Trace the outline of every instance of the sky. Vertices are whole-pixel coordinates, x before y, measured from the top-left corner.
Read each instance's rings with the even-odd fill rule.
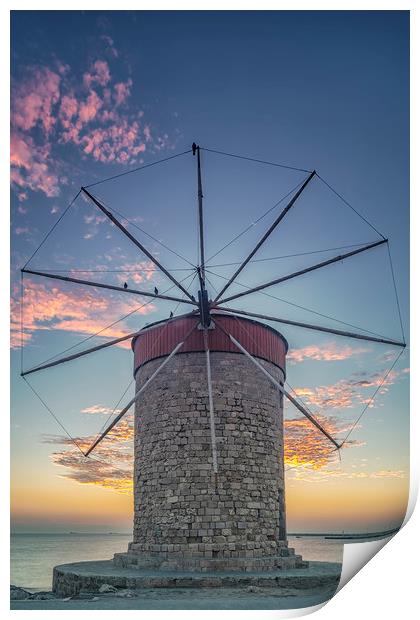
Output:
[[[287,216],[229,290],[231,295],[379,239],[378,231],[388,239],[402,319],[400,324],[387,245],[380,247],[266,290],[229,302],[230,307],[338,329],[374,333],[409,342],[408,324],[409,130],[409,16],[405,11],[171,12],[21,11],[12,13],[11,159],[12,375],[12,531],[131,531],[132,412],[127,415],[87,463],[70,437],[86,447],[106,422],[133,394],[131,349],[126,343],[28,377],[26,384],[19,373],[72,347],[73,352],[131,332],[151,322],[190,310],[186,305],[26,275],[21,284],[21,266],[104,283],[148,291],[169,289],[172,283],[78,191],[83,184],[113,210],[146,247],[196,295],[197,238],[196,162],[189,150],[194,140],[202,147],[205,238],[209,292],[213,298],[282,209],[289,197],[314,168],[317,173]],[[409,483],[409,348],[382,382],[401,349],[272,323],[288,339],[287,382],[336,439],[351,433],[339,456],[292,406],[285,410],[285,458],[288,531],[371,531],[398,525],[404,517]],[[235,158],[215,151],[284,164],[286,168]],[[172,160],[109,180],[103,180],[176,155]],[[322,179],[350,204],[345,204]]]

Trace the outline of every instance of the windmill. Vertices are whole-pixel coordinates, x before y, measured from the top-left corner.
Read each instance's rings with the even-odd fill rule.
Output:
[[[235,568],[243,570],[301,565],[301,558],[287,548],[284,500],[284,465],[279,460],[283,447],[282,410],[284,397],[330,442],[332,450],[339,452],[346,440],[338,442],[306,405],[285,387],[285,359],[288,344],[280,334],[267,325],[266,321],[347,338],[405,348],[405,342],[372,334],[333,328],[231,307],[230,302],[267,289],[388,244],[388,240],[379,233],[380,239],[282,276],[232,294],[229,290],[253,258],[297,203],[317,175],[316,171],[304,171],[307,175],[270,226],[212,300],[207,289],[208,276],[205,250],[201,150],[194,142],[189,152],[196,160],[199,237],[199,264],[195,267],[199,285],[196,298],[166,265],[140,242],[92,190],[92,186],[82,187],[80,191],[171,283],[177,294],[160,292],[155,285],[154,292],[77,278],[23,267],[22,273],[159,300],[167,300],[190,306],[190,313],[176,316],[172,312],[168,319],[87,349],[22,371],[23,377],[60,365],[131,339],[135,357],[136,392],[84,453],[86,459],[135,404],[136,408],[135,439],[135,535],[128,554],[118,554],[117,563],[141,565],[142,558],[157,557],[158,566],[197,567],[201,570]],[[256,380],[255,389],[270,392],[260,408],[256,402],[250,416],[246,417],[246,399],[239,389],[231,393],[223,376],[223,367],[235,384]],[[260,438],[245,448],[243,437],[253,433],[253,415],[261,421],[268,434],[275,428],[268,445]],[[168,419],[167,412],[186,376],[187,382],[179,411],[173,411],[177,424]],[[247,469],[241,461],[244,449],[249,449],[256,472],[254,477],[237,473]],[[206,444],[208,450],[202,464],[194,449],[193,437],[198,437],[201,451]],[[172,460],[163,458],[161,452],[175,447],[179,455]],[[176,386],[172,389],[170,369],[176,360]],[[190,410],[194,413],[195,435],[189,434]],[[196,388],[193,379],[197,366],[202,373]],[[198,503],[199,492],[208,495],[205,505]],[[209,414],[197,425],[202,410]],[[268,482],[266,476],[278,476],[276,480]],[[244,488],[248,506],[243,506]],[[209,432],[204,437],[202,423]],[[181,443],[177,443],[179,433],[183,434]],[[230,421],[222,420],[224,411]],[[179,475],[175,468],[185,468]],[[172,522],[175,513],[178,525]]]

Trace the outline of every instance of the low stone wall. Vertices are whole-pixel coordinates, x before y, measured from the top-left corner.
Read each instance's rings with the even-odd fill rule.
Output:
[[[325,589],[330,589],[338,586],[341,574],[341,564],[309,562],[306,569],[278,571],[261,573],[255,572],[250,574],[229,572],[205,573],[142,570],[138,569],[131,570],[117,567],[112,561],[102,561],[98,562],[84,562],[54,567],[53,578],[53,591],[57,597],[73,596],[83,592],[97,593],[105,583],[118,589],[127,589],[136,590],[146,588],[209,588],[255,586],[259,587],[290,588],[297,590],[306,590],[313,589],[318,592]]]

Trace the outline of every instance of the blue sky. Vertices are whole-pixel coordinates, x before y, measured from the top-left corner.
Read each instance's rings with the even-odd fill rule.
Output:
[[[12,295],[14,313],[12,358],[15,515],[18,527],[39,529],[47,520],[41,508],[37,517],[24,500],[33,481],[24,481],[24,470],[30,469],[37,480],[43,475],[52,493],[70,494],[77,506],[91,492],[91,528],[99,524],[98,507],[109,507],[109,524],[122,527],[129,523],[129,507],[116,472],[89,469],[69,455],[60,430],[20,378],[19,271],[81,186],[189,149],[193,139],[203,147],[263,159],[318,172],[390,241],[405,331],[408,339],[409,12],[32,12],[19,11],[12,16]],[[408,355],[404,355],[378,399],[351,436],[357,443],[343,453],[342,463],[316,462],[316,451],[287,474],[291,528],[339,528],[367,522],[373,527],[397,521],[403,511],[408,479]],[[290,304],[294,304],[397,339],[401,336],[386,248],[383,247],[267,291],[281,300],[256,294],[231,303],[234,307],[329,326],[338,324]],[[195,160],[188,154],[171,161],[91,188],[102,200],[131,220],[130,229],[169,269],[188,269],[190,265],[147,236],[144,231],[197,264]],[[392,361],[389,347],[360,343],[287,327],[281,330],[290,343],[288,378],[315,411],[338,432],[357,418],[365,402]],[[25,277],[25,367],[40,362],[76,343],[140,305],[126,295]],[[307,173],[247,162],[203,151],[203,174],[207,257],[215,253],[304,179]],[[86,278],[159,290],[171,286],[137,250],[80,197],[28,266],[53,271],[83,269],[136,269],[135,273],[78,274]],[[131,353],[120,348],[34,376],[32,383],[73,436],[95,434],[105,420],[103,411],[112,409],[130,380]],[[379,237],[316,178],[258,255],[260,259],[376,241]],[[252,247],[279,211],[275,209],[215,258],[209,280],[218,289]],[[342,250],[252,263],[238,280],[249,287],[332,256]],[[118,335],[169,315],[175,304],[157,302],[118,325],[107,336]],[[326,494],[328,510],[303,523],[300,510],[314,487]],[[332,498],[346,491],[357,508],[346,525]],[[287,412],[292,452],[300,435],[294,411]],[[128,473],[129,427],[121,436],[123,471]],[[365,513],[364,492],[377,497],[378,510]],[[68,518],[68,524],[88,521],[81,509]],[[189,284],[191,271],[176,271]],[[105,446],[102,459],[115,457]],[[100,485],[110,472],[113,483]]]

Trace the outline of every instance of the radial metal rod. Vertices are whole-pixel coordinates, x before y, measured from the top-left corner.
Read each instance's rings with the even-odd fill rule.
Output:
[[[200,257],[200,282],[204,290],[205,286],[205,264],[204,241],[204,234],[203,211],[203,199],[202,184],[201,169],[200,148],[198,145],[193,150],[194,154],[196,150],[197,162],[197,186],[198,204],[199,226]]]
[[[385,239],[367,245],[352,251],[321,262],[306,268],[281,277],[253,288],[250,288],[244,291],[223,299],[219,303],[221,304],[265,289],[272,286],[292,279],[297,277],[351,257],[386,243],[389,240]]]
[[[44,272],[35,271],[27,269],[22,269],[23,273],[40,276],[53,279],[100,288],[119,291],[120,292],[129,293],[147,297],[172,301],[194,305],[198,305],[196,302],[164,294],[155,294],[150,292],[137,290],[137,289],[126,288],[114,285],[79,279],[67,276],[61,276],[61,275]]]
[[[296,201],[309,183],[316,174],[316,171],[312,171],[305,181],[280,214],[273,223],[260,240],[251,252],[238,268],[233,275],[218,294],[215,299],[215,302],[217,302],[234,281],[262,245],[286,215],[291,208],[292,208]]]
[[[207,379],[209,402],[210,427],[211,437],[212,457],[213,467],[213,471],[216,475],[218,473],[217,450],[216,435],[215,431],[214,408],[213,399],[212,382],[211,371],[210,356],[210,352],[208,342],[208,330],[204,328],[203,335],[206,360]]]
[[[160,269],[193,303],[194,301],[192,295],[183,287],[181,283],[177,281],[165,267],[141,244],[113,214],[95,197],[83,186],[81,190],[125,235]]]
[[[35,367],[21,373],[22,377],[33,373],[65,363],[89,354],[103,349],[117,344],[134,337],[138,335],[141,331],[137,331],[126,335],[101,344],[86,350],[70,355],[48,363],[41,365]]]
[[[250,360],[290,402],[319,430],[335,445],[338,450],[341,446],[337,442],[322,426],[307,409],[296,400],[291,394],[287,392],[281,384],[241,345],[232,335],[228,334],[230,339],[235,346],[245,354]]]
[[[357,339],[397,346],[405,347],[407,345],[403,342],[397,341],[389,339],[351,332],[309,324],[267,315],[218,306],[217,309],[232,313],[270,321],[278,322],[284,324],[316,331]]]
[[[197,327],[198,323],[197,322],[189,331],[183,340],[177,344],[177,345],[165,359],[162,363],[136,393],[134,396],[121,411],[118,415],[107,427],[95,441],[84,455],[87,457],[121,419],[138,399],[147,387],[154,379],[184,344],[191,334]]]

